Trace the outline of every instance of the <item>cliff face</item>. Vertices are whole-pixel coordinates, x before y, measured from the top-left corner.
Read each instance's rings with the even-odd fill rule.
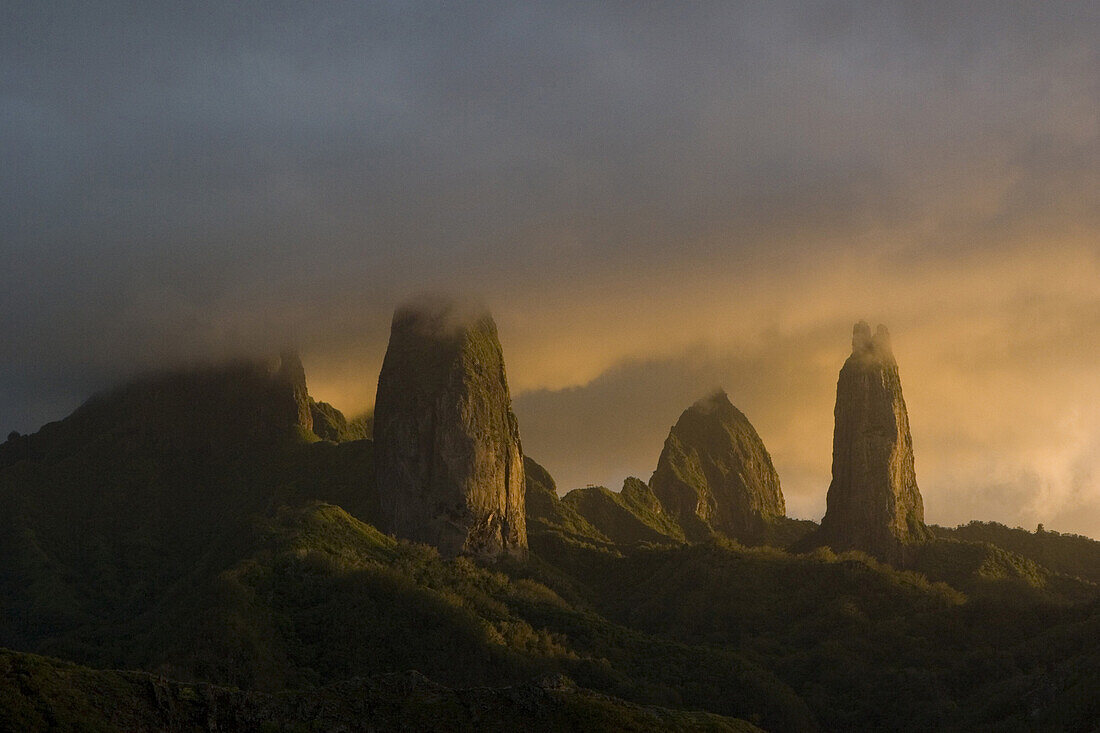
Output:
[[[245,442],[261,444],[311,430],[313,425],[304,370],[298,354],[284,351],[278,358],[241,360],[150,376],[92,399],[73,416],[78,419],[86,412],[94,413],[100,410],[117,413],[119,422],[133,424],[137,429],[174,436],[178,440],[202,440],[206,435],[227,443]]]
[[[903,560],[905,545],[932,539],[931,533],[924,523],[923,502],[916,482],[911,434],[897,364],[893,354],[887,329],[880,324],[872,337],[868,323],[860,322],[854,327],[851,354],[841,370],[837,387],[831,485],[827,497],[827,510],[818,535],[818,544],[827,544],[836,550],[859,549],[890,561]]]
[[[394,314],[389,345],[379,379],[374,428],[378,490],[388,529],[400,536],[434,545],[446,555],[464,553],[491,556],[503,553],[524,554],[527,544],[524,502],[524,466],[517,422],[512,410],[501,350],[494,321],[488,314],[461,314],[454,304],[440,303],[429,306],[400,308]]]
[[[757,542],[765,536],[769,521],[784,517],[785,507],[778,476],[763,442],[744,414],[732,405],[724,392],[719,391],[687,408],[671,430],[650,483],[654,493],[670,515],[682,525],[688,539],[700,540],[716,531],[744,542]]]
[[[304,367],[297,353],[292,351],[282,352],[277,362],[267,363],[272,397],[294,407],[287,409],[286,418],[278,415],[278,420],[288,419],[291,427],[298,427],[307,431],[311,430],[313,425]]]
[[[122,445],[173,453],[206,452],[215,455],[271,446],[289,438],[306,436],[313,427],[304,371],[297,353],[287,352],[276,358],[230,361],[149,375],[95,395],[64,420],[46,425],[35,435],[21,436],[0,446],[0,467],[17,460],[63,456],[94,443],[124,438]]]

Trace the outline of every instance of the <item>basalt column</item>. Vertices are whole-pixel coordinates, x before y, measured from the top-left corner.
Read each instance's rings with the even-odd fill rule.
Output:
[[[856,549],[865,551],[889,561],[902,561],[906,545],[931,539],[931,533],[924,523],[923,501],[916,482],[911,434],[897,364],[893,354],[887,329],[880,324],[872,337],[868,323],[860,322],[854,327],[851,354],[841,370],[837,386],[831,484],[827,496],[827,508],[816,543],[838,550]]]
[[[525,554],[527,543],[524,499],[525,483],[522,452],[516,418],[512,411],[502,352],[494,322],[488,313],[465,310],[451,302],[401,307],[394,314],[389,345],[379,379],[374,428],[377,485],[383,514],[389,530],[401,537],[432,544],[445,555],[470,554],[485,556]]]

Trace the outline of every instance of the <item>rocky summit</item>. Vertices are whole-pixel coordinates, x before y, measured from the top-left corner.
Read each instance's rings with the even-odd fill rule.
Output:
[[[501,347],[492,317],[484,311],[467,312],[451,301],[399,308],[394,314],[389,344],[380,375],[375,410],[376,477],[382,512],[392,531],[399,536],[437,546],[444,555],[470,554],[482,556],[525,553],[527,545],[524,503],[525,478],[517,420],[512,411]]]
[[[831,484],[827,496],[827,509],[815,542],[838,550],[859,549],[893,562],[904,560],[906,545],[931,539],[931,533],[924,523],[923,501],[916,482],[913,451],[908,418],[897,365],[886,326],[879,325],[873,337],[868,323],[860,322],[854,326],[851,353],[840,372],[837,388]]]
[[[239,359],[216,364],[182,368],[145,375],[130,382],[94,395],[69,417],[47,425],[34,435],[16,436],[0,447],[0,467],[23,458],[32,459],[63,455],[108,436],[125,436],[125,444],[176,453],[200,451],[215,453],[239,453],[241,449],[268,446],[311,433],[312,423],[304,371],[297,353],[287,351],[280,356],[266,359]]]
[[[732,405],[724,391],[719,390],[685,410],[670,432],[650,483],[654,493],[670,515],[680,523],[689,539],[702,539],[715,531],[745,542],[756,542],[766,534],[769,521],[785,516],[785,506],[778,476],[763,442],[744,414]]]

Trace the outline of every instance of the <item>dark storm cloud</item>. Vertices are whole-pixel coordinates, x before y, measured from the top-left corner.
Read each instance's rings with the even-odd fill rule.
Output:
[[[652,469],[654,440],[682,408],[716,383],[760,385],[741,405],[774,435],[786,485],[820,483],[821,467],[781,425],[819,422],[798,409],[830,402],[828,376],[801,399],[770,377],[814,358],[819,340],[858,317],[895,316],[892,324],[922,329],[913,339],[935,351],[936,311],[955,320],[942,331],[1001,336],[950,340],[972,362],[1000,343],[1011,354],[1019,326],[1050,318],[1079,323],[1100,301],[1087,276],[1096,269],[1100,208],[1100,13],[1093,3],[922,2],[728,3],[72,3],[4,3],[0,16],[0,428],[26,430],[63,415],[92,390],[134,371],[167,362],[300,344],[318,391],[355,409],[369,405],[394,302],[435,289],[482,296],[497,315],[531,451],[575,456],[560,472],[599,481]],[[608,423],[587,454],[563,444],[550,428],[647,393],[664,395],[617,434]],[[1077,357],[1015,376],[1084,374]],[[1001,462],[1004,486],[1054,486],[1050,474],[1031,483]],[[1085,325],[1078,351],[1092,354],[1099,336]],[[931,440],[951,445],[947,409]],[[1092,478],[1075,480],[1078,494],[1095,486]],[[1088,426],[1049,435],[1093,434]]]

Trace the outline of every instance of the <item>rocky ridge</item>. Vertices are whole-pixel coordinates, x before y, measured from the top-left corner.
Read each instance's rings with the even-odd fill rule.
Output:
[[[128,444],[172,453],[206,451],[216,454],[273,445],[288,439],[310,436],[313,422],[303,366],[296,352],[288,351],[275,358],[243,359],[150,374],[93,396],[64,420],[50,423],[33,435],[12,435],[0,448],[0,467],[21,459],[36,460],[65,455],[74,450],[104,440],[106,436],[125,437]]]
[[[372,416],[368,414],[348,420],[342,412],[327,402],[316,401],[311,398],[309,404],[311,414],[313,431],[319,438],[337,443],[348,441],[369,439]]]

